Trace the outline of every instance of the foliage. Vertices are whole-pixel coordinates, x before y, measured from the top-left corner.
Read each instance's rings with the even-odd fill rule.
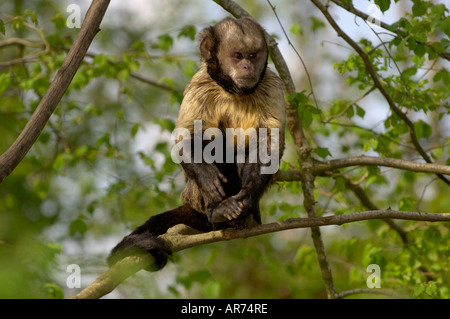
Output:
[[[113,11],[121,21],[105,20],[96,40],[44,131],[22,162],[0,187],[0,298],[63,298],[78,292],[66,286],[67,264],[79,263],[83,275],[97,275],[106,269],[105,259],[110,248],[125,234],[152,215],[178,205],[183,184],[182,171],[170,158],[171,139],[183,88],[198,68],[195,35],[203,25],[196,25],[200,20],[173,22],[185,13],[176,6],[185,2],[174,1],[163,5],[177,13],[165,18],[167,25],[148,22],[140,27],[132,27],[125,12]],[[411,141],[411,129],[434,162],[450,165],[450,89],[450,21],[448,5],[413,0],[401,16],[386,29],[351,20],[352,37],[367,55],[376,74],[394,102],[413,123],[412,129],[378,93],[361,56],[343,46],[320,13],[309,2],[310,10],[296,10],[296,2],[277,7],[277,13],[294,7],[282,23],[289,26],[291,40],[308,62],[317,99],[316,103],[305,80],[300,78],[300,60],[290,61],[297,67],[291,71],[299,90],[286,99],[297,108],[316,159],[333,159],[364,154],[410,160],[424,160]],[[307,230],[294,230],[259,237],[194,248],[177,255],[164,274],[140,273],[119,288],[115,296],[233,298],[325,298],[316,255]],[[382,287],[411,298],[450,298],[450,224],[406,221],[396,222],[406,233],[406,241],[388,223],[373,220],[345,226],[322,228],[337,291],[366,287],[367,266],[374,263],[381,267]],[[0,52],[0,153],[4,152],[16,138],[36,108],[66,56],[79,29],[66,27],[67,9],[57,2],[39,0],[24,4],[21,0],[0,6]],[[375,167],[351,167],[317,179],[315,193],[319,216],[370,210],[348,186],[348,180],[360,187],[375,206],[409,211],[450,212],[449,186],[434,175]],[[262,200],[263,222],[269,222],[305,215],[299,182],[279,181]],[[282,170],[298,169],[292,138],[287,133],[287,147]],[[266,4],[247,1],[249,11],[273,18]],[[385,14],[398,5],[397,1],[374,1]],[[154,285],[161,277],[164,284]],[[341,1],[349,7],[353,1]],[[197,18],[206,14],[197,10]]]

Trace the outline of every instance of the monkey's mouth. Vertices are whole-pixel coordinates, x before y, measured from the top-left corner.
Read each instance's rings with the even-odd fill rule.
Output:
[[[249,75],[247,76],[238,77],[237,80],[242,80],[246,81],[251,80],[255,80],[256,78],[255,76]]]
[[[253,76],[246,76],[244,77],[240,77],[235,80],[237,84],[239,84],[240,87],[250,88],[254,87],[257,83],[257,79]]]

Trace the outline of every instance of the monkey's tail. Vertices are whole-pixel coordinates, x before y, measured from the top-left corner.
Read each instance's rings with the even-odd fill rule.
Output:
[[[178,224],[184,224],[200,231],[211,231],[213,226],[209,223],[206,215],[195,210],[190,205],[186,204],[172,210],[150,217],[144,224],[138,227],[130,234],[124,237],[112,250],[107,260],[110,267],[120,260],[128,256],[138,255],[144,253],[149,253],[155,258],[155,264],[145,270],[154,271],[162,269],[166,264],[169,258],[172,253],[163,239],[157,237],[163,234],[170,228]]]

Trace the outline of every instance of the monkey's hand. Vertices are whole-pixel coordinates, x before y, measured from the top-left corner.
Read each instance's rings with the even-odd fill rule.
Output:
[[[224,200],[218,204],[215,208],[208,212],[208,218],[211,223],[217,223],[235,219],[239,217],[242,212],[243,207],[243,203],[237,200],[236,196],[232,196]]]
[[[207,205],[221,202],[226,196],[222,183],[226,183],[229,181],[227,179],[214,164],[202,163],[191,163],[182,165],[188,177],[194,180],[200,189]]]

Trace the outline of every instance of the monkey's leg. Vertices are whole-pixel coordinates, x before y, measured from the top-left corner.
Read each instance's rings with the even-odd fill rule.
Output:
[[[186,204],[177,208],[151,217],[142,225],[138,227],[130,234],[124,237],[120,243],[113,248],[107,260],[109,265],[111,266],[121,259],[125,257],[142,253],[150,253],[155,259],[156,269],[153,267],[145,270],[151,271],[158,270],[163,268],[167,262],[171,252],[165,243],[163,239],[157,237],[165,233],[169,228],[179,224],[184,224],[201,231],[208,231],[213,230],[205,215],[196,211],[190,206]]]

